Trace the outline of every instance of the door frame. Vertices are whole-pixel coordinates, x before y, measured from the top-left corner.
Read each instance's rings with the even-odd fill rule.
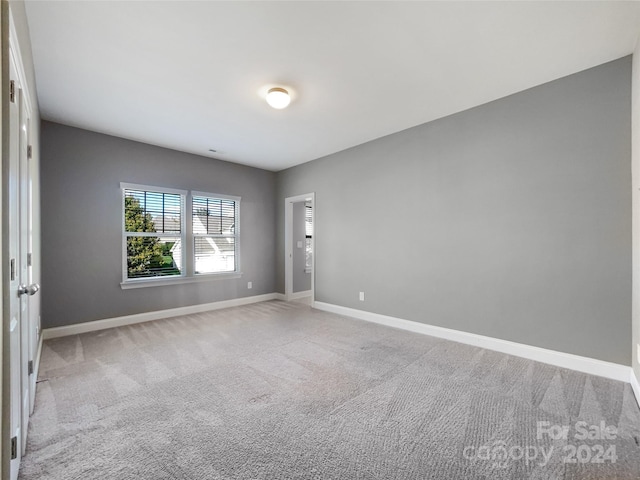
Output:
[[[315,192],[303,194],[285,198],[285,296],[285,301],[290,301],[295,299],[293,291],[293,203],[310,202],[312,206],[312,217],[313,233],[311,241],[313,255],[312,256],[311,287],[311,306],[314,306],[315,300],[315,282],[316,260],[316,226],[315,217],[316,213]]]

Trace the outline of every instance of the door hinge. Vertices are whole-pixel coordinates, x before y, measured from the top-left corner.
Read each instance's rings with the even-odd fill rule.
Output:
[[[15,82],[16,81],[12,80],[10,82],[10,99],[11,103],[15,103]]]
[[[11,460],[16,459],[17,457],[17,437],[15,436],[11,438]]]
[[[28,363],[28,375],[32,375],[34,372],[34,367],[33,360],[30,360]]]
[[[27,266],[32,266],[32,253],[28,253],[27,256]]]
[[[15,259],[11,259],[10,264],[10,280],[13,281],[15,280],[16,271],[15,270]]]
[[[32,158],[32,147],[30,144],[27,148],[27,158],[30,159]]]

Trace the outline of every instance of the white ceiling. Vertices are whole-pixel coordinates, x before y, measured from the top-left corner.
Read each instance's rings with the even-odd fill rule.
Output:
[[[359,2],[69,1],[28,1],[27,7],[41,113],[45,119],[170,148],[277,171],[559,78],[632,53],[640,28],[640,2],[555,2]],[[280,111],[272,109],[259,97],[267,85],[290,87],[296,95],[290,107]]]

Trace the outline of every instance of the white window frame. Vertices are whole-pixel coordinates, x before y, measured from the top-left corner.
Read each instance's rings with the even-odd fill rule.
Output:
[[[219,194],[205,192],[193,191],[190,194],[190,219],[191,227],[190,244],[193,251],[190,257],[193,263],[192,268],[193,275],[197,277],[228,275],[238,274],[240,271],[240,205],[241,197]],[[216,236],[212,235],[196,234],[193,230],[193,210],[192,205],[193,197],[202,197],[214,200],[228,200],[234,202],[234,217],[235,221],[233,233],[235,253],[234,252],[235,270],[232,272],[195,273],[195,241],[196,237]]]
[[[120,182],[121,204],[122,252],[122,276],[121,289],[127,289],[167,285],[174,285],[212,280],[240,278],[242,274],[240,267],[240,205],[241,197],[195,191],[191,191],[164,187]],[[179,236],[182,248],[181,275],[176,275],[128,279],[127,258],[127,238],[132,233],[143,233],[135,236],[158,236],[154,235],[146,235],[142,232],[126,232],[125,220],[125,197],[124,193],[126,189],[162,193],[177,194],[181,195],[181,231]],[[192,211],[192,202],[193,196],[200,196],[215,199],[233,200],[235,204],[235,215],[236,223],[234,228],[235,246],[235,271],[231,272],[204,273],[196,275],[194,271],[195,263],[194,241]]]

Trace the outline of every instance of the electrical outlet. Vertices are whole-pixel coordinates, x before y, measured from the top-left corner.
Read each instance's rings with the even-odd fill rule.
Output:
[[[365,299],[365,293],[363,292],[359,292],[359,299],[360,301],[364,301]]]
[[[247,287],[248,289],[252,289],[252,282],[248,282]]]

